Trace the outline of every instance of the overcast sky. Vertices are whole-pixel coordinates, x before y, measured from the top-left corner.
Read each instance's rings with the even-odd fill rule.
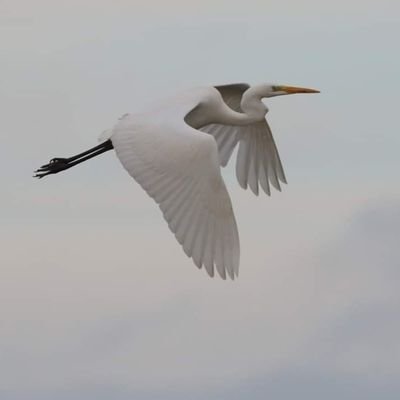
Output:
[[[1,144],[0,307],[0,399],[5,400],[251,399],[312,400],[400,398],[400,348],[400,191],[399,72],[400,2],[392,0],[280,1],[191,1],[0,0],[0,92]],[[37,182],[31,178],[32,170],[56,156],[69,156],[96,144],[99,133],[113,125],[119,116],[181,89],[201,84],[270,82],[320,88],[320,96],[290,96],[268,100],[269,118],[289,182],[282,193],[258,197],[238,187],[232,164],[224,170],[241,236],[240,278],[233,282],[210,278],[186,257],[165,224],[158,208],[124,171],[112,151],[76,169]]]

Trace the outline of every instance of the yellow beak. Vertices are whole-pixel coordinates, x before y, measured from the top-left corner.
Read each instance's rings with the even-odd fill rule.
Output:
[[[297,87],[287,86],[276,86],[276,91],[283,91],[289,94],[304,93],[320,93],[320,91],[312,89],[306,88]]]

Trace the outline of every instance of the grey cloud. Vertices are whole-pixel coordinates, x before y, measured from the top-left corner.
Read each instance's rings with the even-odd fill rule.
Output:
[[[400,334],[400,294],[398,286],[400,279],[400,257],[398,249],[400,234],[400,201],[395,200],[374,202],[355,214],[346,232],[333,242],[331,247],[320,256],[317,266],[319,270],[317,283],[319,308],[321,317],[320,326],[314,345],[319,349],[317,365],[326,370],[336,370],[342,373],[358,374],[370,382],[382,380],[391,386],[391,380],[400,370],[400,352],[398,344],[398,338]],[[324,359],[318,358],[324,353]]]

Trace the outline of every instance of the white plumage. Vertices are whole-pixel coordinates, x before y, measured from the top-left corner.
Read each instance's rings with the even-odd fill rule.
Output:
[[[79,155],[66,159],[54,159],[39,169],[36,176],[40,177],[66,169],[112,148],[126,170],[158,204],[168,225],[185,252],[199,268],[204,267],[210,276],[214,276],[214,268],[224,280],[227,274],[232,279],[239,274],[239,236],[230,198],[221,175],[220,168],[228,163],[235,147],[239,144],[236,165],[236,176],[243,189],[249,187],[258,196],[260,186],[269,195],[271,185],[280,191],[280,183],[287,183],[275,143],[265,117],[268,110],[262,102],[261,98],[294,93],[315,93],[315,90],[285,86],[261,85],[250,87],[246,84],[233,84],[224,86],[197,88],[186,92],[152,107],[145,112],[124,115],[117,123],[114,128],[103,133],[101,138],[105,143]]]

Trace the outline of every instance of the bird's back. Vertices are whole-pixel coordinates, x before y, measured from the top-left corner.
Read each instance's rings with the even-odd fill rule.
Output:
[[[223,102],[221,95],[214,87],[197,87],[180,93],[177,95],[162,101],[153,107],[149,108],[145,113],[146,117],[153,116],[156,120],[160,120],[164,123],[176,123],[185,122],[196,129],[209,123],[215,118],[215,114]]]

